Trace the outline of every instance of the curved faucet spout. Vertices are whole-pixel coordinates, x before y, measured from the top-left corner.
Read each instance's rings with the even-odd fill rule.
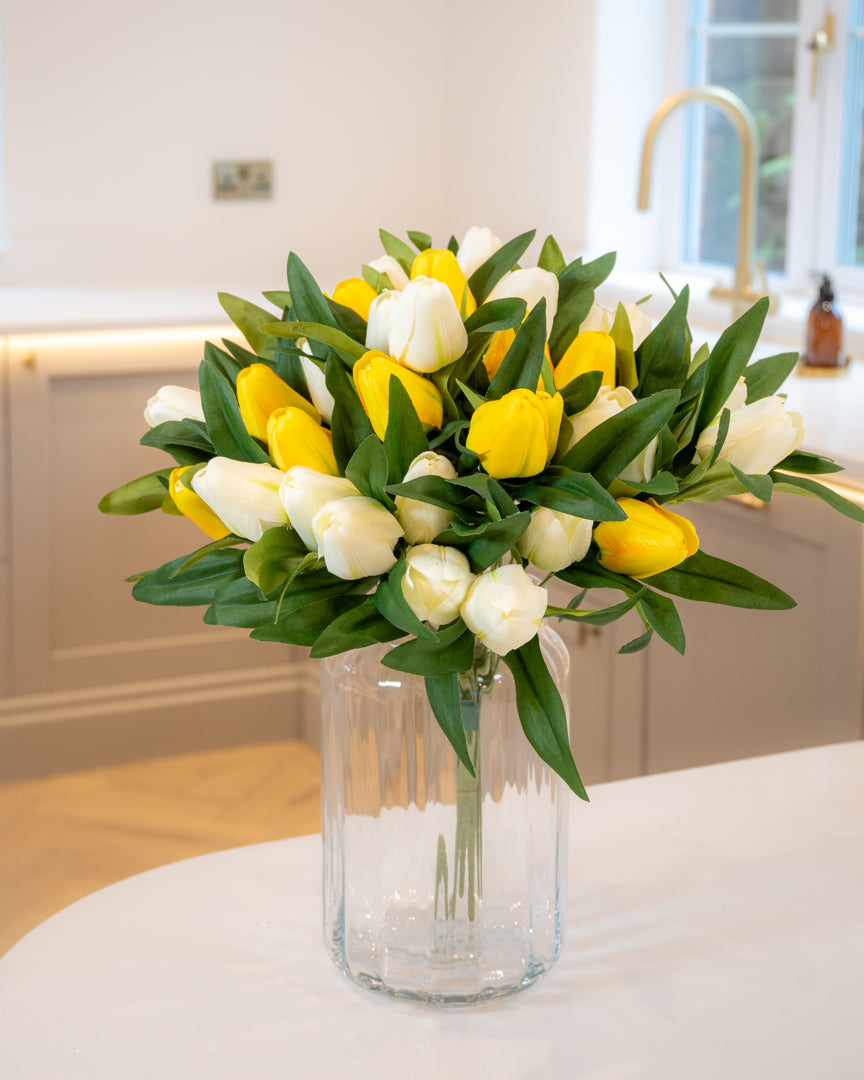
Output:
[[[738,245],[734,284],[732,290],[717,286],[711,292],[712,297],[731,299],[736,315],[747,305],[765,294],[765,290],[758,291],[751,288],[757,190],[758,133],[752,113],[740,97],[722,86],[708,85],[687,88],[670,95],[659,106],[650,122],[643,141],[637,209],[647,210],[650,202],[651,178],[655,140],[660,128],[668,116],[680,107],[691,103],[702,102],[716,106],[732,121],[741,145],[740,197]]]

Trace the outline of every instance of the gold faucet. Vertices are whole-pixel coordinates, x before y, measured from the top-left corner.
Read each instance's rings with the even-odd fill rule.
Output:
[[[650,201],[651,173],[654,144],[659,129],[667,117],[679,107],[694,102],[704,102],[715,105],[730,118],[738,135],[741,147],[740,205],[737,262],[732,289],[718,284],[709,293],[713,299],[732,299],[734,316],[738,316],[757,299],[768,294],[762,267],[762,289],[753,289],[751,272],[755,229],[757,178],[757,154],[758,136],[754,119],[746,104],[735,94],[721,86],[707,85],[700,87],[690,87],[672,94],[661,103],[650,122],[643,143],[637,208],[647,211]],[[771,311],[776,309],[777,297],[769,297]]]

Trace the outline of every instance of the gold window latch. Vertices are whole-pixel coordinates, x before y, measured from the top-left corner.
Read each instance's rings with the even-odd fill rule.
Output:
[[[819,77],[820,61],[823,54],[832,50],[835,42],[834,33],[834,14],[827,13],[822,28],[816,31],[812,40],[807,44],[807,48],[813,53],[810,93],[811,100],[816,98]]]

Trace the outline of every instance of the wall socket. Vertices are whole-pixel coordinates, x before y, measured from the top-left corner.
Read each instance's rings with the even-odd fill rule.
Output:
[[[266,200],[272,198],[273,188],[273,163],[269,161],[220,161],[213,164],[213,199],[218,200]]]

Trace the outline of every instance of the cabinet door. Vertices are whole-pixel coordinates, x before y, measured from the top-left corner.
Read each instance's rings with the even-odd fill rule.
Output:
[[[764,612],[679,601],[688,644],[684,658],[655,644],[650,650],[646,726],[646,770],[652,772],[862,737],[861,527],[813,499],[778,494],[767,508],[756,509],[732,500],[707,506],[688,505],[683,511],[694,522],[705,552],[741,565],[779,586],[797,600],[798,606],[790,611]]]

